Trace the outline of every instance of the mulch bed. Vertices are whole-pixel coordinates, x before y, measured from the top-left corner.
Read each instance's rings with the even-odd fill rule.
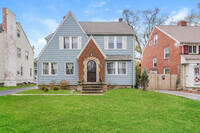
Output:
[[[200,96],[200,92],[198,91],[192,91],[184,90],[180,90],[180,92],[183,92],[195,94],[199,94]]]

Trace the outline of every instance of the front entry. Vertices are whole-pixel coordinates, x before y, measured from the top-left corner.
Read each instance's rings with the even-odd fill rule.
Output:
[[[90,60],[89,62],[88,60],[87,67],[87,82],[96,82],[96,62],[92,60]]]

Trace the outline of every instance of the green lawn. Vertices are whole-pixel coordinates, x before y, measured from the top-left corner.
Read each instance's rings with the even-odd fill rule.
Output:
[[[3,90],[14,89],[26,87],[35,86],[37,84],[32,84],[30,85],[23,85],[19,86],[5,87],[0,87],[0,91]]]
[[[41,90],[35,89],[31,89],[33,90],[28,90],[21,92],[16,93],[19,94],[70,94],[70,90],[57,90],[59,91],[50,90],[47,92],[45,92]],[[81,92],[78,92],[74,91],[73,94],[81,94]]]
[[[51,132],[49,133],[58,132],[97,132],[101,133],[104,132],[119,132],[123,133],[128,132],[190,132],[200,132],[200,102],[179,97],[151,91],[144,91],[132,89],[119,89],[117,90],[109,90],[102,96],[76,96],[74,95],[64,96],[4,96],[0,97],[0,133],[15,132]]]

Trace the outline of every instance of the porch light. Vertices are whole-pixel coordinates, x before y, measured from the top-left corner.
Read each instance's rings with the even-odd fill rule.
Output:
[[[90,56],[93,56],[93,53],[91,51]]]

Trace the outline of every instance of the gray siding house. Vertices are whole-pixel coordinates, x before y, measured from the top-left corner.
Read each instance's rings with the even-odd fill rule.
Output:
[[[61,80],[68,80],[72,86],[77,85],[77,81],[80,80],[87,84],[92,82],[97,83],[101,81],[106,84],[115,84],[119,87],[134,87],[135,83],[135,52],[134,37],[135,33],[132,28],[122,21],[122,19],[118,22],[78,22],[70,10],[67,15],[63,19],[61,23],[55,32],[46,37],[47,43],[37,58],[37,66],[38,70],[37,73],[38,81],[37,79],[38,84],[43,83],[47,86],[52,80],[56,80],[58,82]]]

